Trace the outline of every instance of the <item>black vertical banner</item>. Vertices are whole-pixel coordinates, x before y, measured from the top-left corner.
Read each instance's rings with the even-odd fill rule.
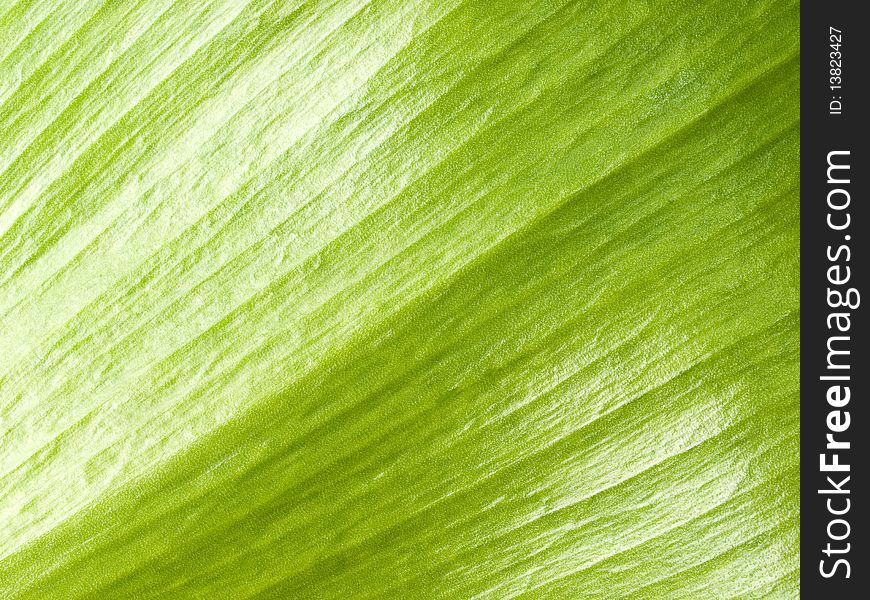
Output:
[[[867,529],[868,479],[867,458],[870,434],[867,409],[870,369],[865,350],[868,344],[866,283],[868,267],[866,247],[870,223],[867,207],[868,158],[863,113],[869,108],[865,82],[870,64],[863,7],[859,2],[803,2],[801,10],[801,458],[801,589],[805,597],[864,598],[870,594],[870,564],[867,550],[870,534]]]

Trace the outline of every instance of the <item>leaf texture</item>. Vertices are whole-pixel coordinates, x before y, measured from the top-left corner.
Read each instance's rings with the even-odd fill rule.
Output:
[[[11,0],[0,4],[0,595],[14,599],[132,598],[649,598],[796,597],[799,578],[799,16],[797,1],[334,1]]]

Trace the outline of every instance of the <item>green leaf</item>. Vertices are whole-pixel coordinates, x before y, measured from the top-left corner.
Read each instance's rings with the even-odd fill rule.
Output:
[[[797,596],[799,576],[799,13],[797,1],[383,1],[20,1],[0,4],[0,595],[15,599],[133,598],[696,598]]]

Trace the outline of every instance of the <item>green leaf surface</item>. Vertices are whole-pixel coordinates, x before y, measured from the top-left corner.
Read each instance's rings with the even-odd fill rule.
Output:
[[[799,581],[799,14],[797,1],[462,1],[8,0],[0,3],[0,597],[20,599],[271,598],[652,598],[797,597]]]

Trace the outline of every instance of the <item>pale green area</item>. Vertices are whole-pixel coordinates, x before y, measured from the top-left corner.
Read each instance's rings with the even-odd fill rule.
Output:
[[[0,597],[21,599],[130,598],[650,598],[797,597],[799,575],[799,54],[797,1],[483,1],[4,1],[0,13]]]

